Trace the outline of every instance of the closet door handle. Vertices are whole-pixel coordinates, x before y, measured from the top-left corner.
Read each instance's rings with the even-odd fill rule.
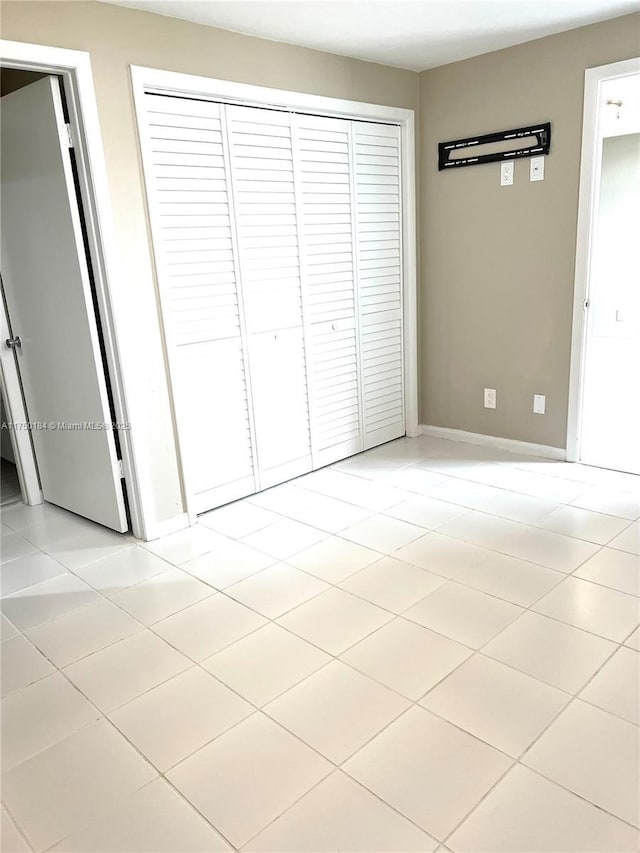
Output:
[[[11,338],[7,338],[5,342],[7,347],[14,350],[22,348],[22,342],[20,336],[16,336]]]

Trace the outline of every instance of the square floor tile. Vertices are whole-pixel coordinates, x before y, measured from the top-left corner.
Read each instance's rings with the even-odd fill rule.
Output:
[[[70,513],[47,502],[34,506],[28,506],[23,503],[19,503],[3,507],[1,511],[2,517],[2,522],[9,528],[15,531],[20,531],[29,527],[33,527],[56,518],[73,517]]]
[[[112,601],[144,624],[150,625],[214,594],[214,589],[181,569],[172,568],[167,571],[126,589],[112,596]]]
[[[0,590],[3,597],[24,589],[58,575],[66,573],[66,568],[48,555],[41,552],[34,552],[5,563],[0,566]]]
[[[1,558],[3,564],[7,564],[11,561],[27,555],[36,553],[36,548],[33,544],[18,533],[8,533],[2,536],[0,547]]]
[[[622,646],[596,675],[582,692],[580,698],[633,723],[640,726],[640,653]]]
[[[625,641],[625,646],[636,649],[636,650],[640,651],[640,628],[637,628]]]
[[[5,774],[3,782],[3,798],[30,842],[39,850],[44,850],[73,832],[99,818],[124,800],[128,794],[138,789],[154,777],[155,772],[110,724],[102,720],[81,729],[73,735],[47,749]]]
[[[640,622],[640,601],[635,597],[618,592],[588,581],[573,577],[569,577],[534,606],[536,611],[621,643]]]
[[[446,676],[472,653],[468,648],[404,619],[396,618],[343,654],[342,659],[355,668],[410,699],[416,700]]]
[[[71,835],[55,846],[52,850],[67,853],[148,853],[204,853],[215,853],[233,850],[224,840],[193,808],[162,779],[156,779],[129,796],[127,800],[107,817]]]
[[[423,709],[414,707],[390,725],[345,764],[344,770],[376,795],[438,839],[444,839],[506,771],[512,762],[504,755]]]
[[[542,528],[576,538],[603,545],[607,543],[628,526],[628,520],[573,506],[564,506],[553,511],[539,523]]]
[[[229,544],[182,564],[181,568],[190,574],[217,589],[222,590],[235,583],[260,571],[275,562],[275,558],[252,548],[240,542],[230,542]]]
[[[269,510],[277,514],[288,515],[289,511],[312,501],[312,494],[306,490],[299,487],[304,478],[300,477],[295,480],[296,485],[285,483],[264,490],[245,499],[252,504]]]
[[[213,676],[195,666],[133,700],[110,715],[110,719],[124,734],[162,773],[194,752],[253,712],[253,707],[217,681]]]
[[[54,673],[21,690],[15,691],[3,699],[1,704],[2,722],[2,771],[6,771],[68,736],[100,716],[100,712],[59,673]]]
[[[30,525],[21,531],[21,535],[28,539],[34,546],[48,552],[58,543],[71,537],[90,533],[92,529],[105,530],[85,519],[70,513],[65,512],[52,514],[48,513],[36,524]]]
[[[522,529],[503,541],[500,546],[500,550],[516,558],[529,561],[554,570],[569,573],[573,571],[600,549],[598,545],[551,531],[521,525]]]
[[[13,691],[26,686],[53,672],[55,667],[24,637],[19,635],[4,641],[0,647],[2,680],[1,685],[2,697]]]
[[[323,469],[313,473],[299,483],[303,488],[318,492],[370,510],[380,512],[410,497],[404,491],[332,469]]]
[[[522,759],[523,763],[613,814],[635,825],[640,824],[640,796],[639,771],[640,763],[638,727],[584,702],[575,699]]]
[[[474,655],[435,687],[421,701],[422,705],[484,741],[517,758],[544,729],[570,699],[569,695],[507,666],[480,655]]]
[[[91,604],[87,605],[36,627],[28,632],[29,639],[57,666],[61,668],[106,647],[143,629],[142,625],[109,601],[103,599]]]
[[[3,599],[1,605],[2,611],[13,624],[23,631],[55,618],[80,607],[100,600],[98,593],[73,574],[68,572],[29,587]]]
[[[640,560],[636,555],[611,548],[604,548],[584,563],[573,575],[625,593],[640,596]]]
[[[555,850],[570,853],[629,853],[638,849],[640,838],[634,829],[571,793],[524,767],[516,765],[451,837],[447,843],[455,853],[516,853],[550,853]]]
[[[486,558],[486,550],[467,542],[461,541],[436,532],[429,533],[397,551],[393,556],[404,561],[450,579],[465,577],[474,570],[476,566]]]
[[[227,732],[170,771],[167,777],[201,813],[237,848],[243,845],[290,806],[332,770],[332,765],[304,744],[261,713],[256,713]]]
[[[416,525],[380,514],[371,517],[341,532],[343,538],[369,548],[388,554],[424,535],[424,529]]]
[[[536,613],[529,611],[524,613],[513,623],[484,647],[483,653],[558,688],[574,694],[580,690],[615,650],[615,644],[610,641]]]
[[[520,607],[455,583],[449,582],[428,595],[404,613],[404,617],[473,648],[479,648],[499,633],[523,612]]]
[[[219,593],[172,616],[154,625],[154,631],[193,660],[200,661],[264,625],[266,621],[262,616],[234,601],[223,594]]]
[[[392,507],[386,511],[386,515],[426,528],[435,529],[461,515],[465,510],[453,504],[427,497],[412,497]]]
[[[383,470],[378,470],[371,478],[379,482],[411,493],[429,496],[433,493],[434,488],[445,480],[445,475],[432,472],[414,465],[411,465],[403,468],[389,467]]]
[[[48,544],[42,548],[58,561],[71,570],[75,570],[94,561],[126,549],[135,543],[129,535],[115,532],[89,522],[91,526]],[[31,528],[25,532],[31,538]]]
[[[299,636],[333,655],[338,655],[392,618],[392,614],[339,589],[334,588],[323,593],[280,618],[279,623]]]
[[[396,613],[401,613],[426,595],[446,582],[446,579],[432,574],[427,571],[391,557],[385,557],[349,577],[340,584],[342,588],[376,605]]]
[[[410,705],[406,700],[367,677],[338,661],[334,661],[329,664],[266,706],[263,710],[286,728],[333,762],[340,764],[377,733],[392,720],[399,716]]]
[[[548,500],[506,491],[502,491],[497,494],[489,497],[479,502],[476,508],[483,512],[517,522],[535,525],[555,509],[559,508],[560,504]]]
[[[627,492],[608,490],[604,488],[594,488],[588,490],[572,502],[572,505],[585,509],[607,514],[634,521],[640,517],[640,495],[634,495]]]
[[[283,519],[276,513],[258,506],[248,501],[241,500],[213,510],[198,517],[198,523],[233,539],[239,539],[266,527]]]
[[[380,553],[352,542],[347,541],[335,536],[331,536],[289,558],[287,562],[330,583],[338,583],[368,565],[380,559]]]
[[[270,555],[278,559],[283,560],[325,538],[327,534],[323,531],[302,523],[290,520],[283,520],[243,538],[243,542],[251,547]]]
[[[329,585],[314,576],[283,563],[278,563],[228,588],[227,595],[271,619],[275,619],[325,590],[329,589]]]
[[[17,636],[19,633],[17,629],[12,624],[4,615],[0,613],[0,641],[4,641],[13,637]]]
[[[31,853],[31,848],[24,837],[21,835],[14,822],[4,807],[2,807],[0,817],[0,849],[5,853]]]
[[[474,566],[462,567],[455,572],[453,579],[472,587],[524,607],[530,606],[562,581],[566,577],[563,573],[485,549],[481,549],[482,553],[478,555],[478,559]]]
[[[156,540],[144,543],[144,547],[153,553],[174,565],[178,565],[229,543],[228,537],[200,525],[195,525]]]
[[[244,849],[248,851],[271,851],[275,853],[316,853],[329,850],[368,853],[372,851],[393,853],[415,851],[434,852],[437,843],[411,823],[340,771],[336,771],[320,783],[248,844]]]
[[[442,534],[483,547],[495,550],[499,550],[502,543],[507,537],[517,535],[521,530],[521,525],[507,519],[477,511],[471,510],[440,526],[438,531]]]
[[[260,707],[283,693],[330,661],[329,655],[286,630],[275,624],[268,624],[253,633],[241,639],[204,661],[202,665],[222,681],[255,705]]]
[[[334,534],[363,520],[372,514],[371,510],[348,503],[329,496],[308,492],[310,499],[304,501],[298,506],[290,507],[287,512],[288,517]]]
[[[621,533],[609,542],[609,546],[630,553],[640,556],[640,521],[635,521],[630,525]]]
[[[143,547],[134,546],[118,551],[112,555],[75,570],[75,573],[91,586],[109,598],[122,590],[149,579],[171,568],[171,564],[152,553]]]
[[[145,630],[104,649],[67,667],[64,672],[82,692],[104,712],[112,711],[146,691],[189,667],[191,662],[157,636]]]

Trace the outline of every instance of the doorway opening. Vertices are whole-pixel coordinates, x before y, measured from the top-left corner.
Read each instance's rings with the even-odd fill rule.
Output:
[[[567,459],[591,465],[640,475],[640,245],[637,236],[640,232],[640,58],[586,71],[585,110],[578,232]]]
[[[14,457],[3,461],[3,496],[7,471],[7,494],[15,496],[17,478],[20,498],[30,505],[48,502],[122,533],[130,528],[118,429],[126,428],[126,423],[117,422],[100,316],[91,249],[81,190],[81,177],[62,77],[24,68],[0,68],[2,152],[0,174],[2,185],[2,336],[0,340],[3,396],[3,453]]]

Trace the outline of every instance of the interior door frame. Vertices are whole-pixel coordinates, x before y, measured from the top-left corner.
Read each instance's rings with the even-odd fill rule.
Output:
[[[640,73],[640,57],[630,59],[585,70],[583,122],[575,269],[567,430],[566,461],[580,462],[585,361],[588,329],[587,307],[590,287],[591,260],[594,242],[599,194],[603,141],[599,106],[601,86],[605,81],[634,74]]]
[[[144,96],[147,89],[173,94],[192,95],[244,106],[266,106],[287,111],[304,111],[332,117],[396,123],[400,126],[402,199],[403,295],[404,397],[405,426],[407,437],[420,436],[418,409],[417,285],[416,226],[415,114],[413,110],[271,88],[139,66],[131,65],[131,85],[146,188],[151,184],[145,118]],[[172,365],[171,332],[168,321],[168,310],[157,268],[161,252],[153,251],[162,329],[166,352],[174,422],[179,425],[180,416],[175,407],[176,369]],[[176,441],[180,462],[183,489],[190,519],[195,521],[181,437],[179,426]],[[147,197],[147,207],[152,237],[157,230],[153,227],[154,213]]]
[[[117,423],[130,424],[127,390],[122,365],[117,319],[126,309],[117,302],[114,283],[117,279],[116,257],[112,210],[90,58],[87,52],[0,39],[0,64],[5,67],[56,75],[61,78],[67,105],[76,161],[99,314]],[[135,460],[143,455],[138,453],[135,430],[121,429],[119,433],[122,461],[133,535],[142,539],[148,539],[145,521],[145,507],[149,508],[148,517],[153,517],[152,489],[140,480],[140,469]]]

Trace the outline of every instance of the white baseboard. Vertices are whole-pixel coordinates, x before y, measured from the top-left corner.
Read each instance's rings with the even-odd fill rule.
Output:
[[[510,452],[519,452],[550,459],[564,461],[566,460],[566,449],[492,436],[448,428],[426,425],[420,425],[421,434],[443,439],[478,445],[495,447]]]
[[[145,541],[150,541],[155,540],[179,531],[188,527],[191,525],[190,517],[186,512],[163,521],[155,523],[152,527],[147,527]]]

